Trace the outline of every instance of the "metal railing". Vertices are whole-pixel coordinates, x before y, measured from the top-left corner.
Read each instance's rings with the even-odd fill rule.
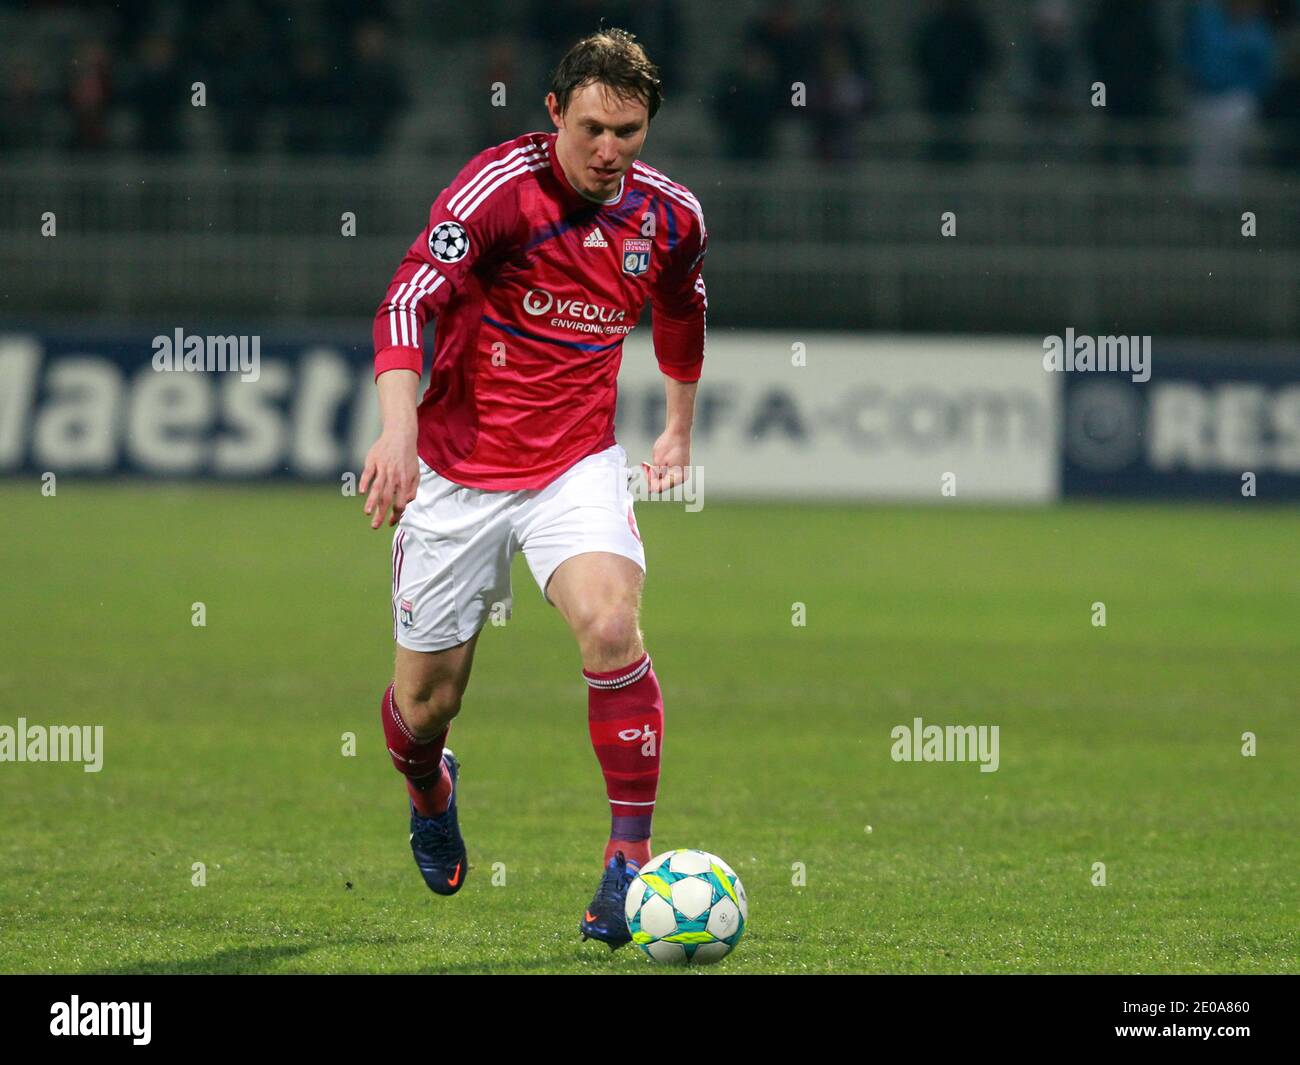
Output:
[[[1182,169],[986,164],[946,170],[917,164],[756,168],[686,161],[663,167],[694,190],[704,205],[711,238],[707,269],[712,329],[733,326],[1055,332],[1069,324],[1082,331],[1287,338],[1300,334],[1300,202],[1287,180],[1258,173],[1240,194],[1208,202],[1192,196]],[[99,315],[193,320],[370,317],[403,250],[425,223],[429,203],[464,160],[356,162],[283,160],[236,164],[219,160],[64,162],[35,159],[0,166],[0,270],[8,318]],[[54,214],[57,236],[40,235],[48,211]],[[356,236],[342,235],[345,211],[355,216]],[[1256,236],[1243,235],[1243,213],[1253,213]],[[946,211],[955,218],[956,236],[940,232]]]

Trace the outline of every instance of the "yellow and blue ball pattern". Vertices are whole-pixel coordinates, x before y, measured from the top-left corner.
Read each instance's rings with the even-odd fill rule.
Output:
[[[633,941],[654,961],[672,964],[705,964],[715,962],[729,954],[743,934],[747,919],[747,899],[739,877],[721,858],[700,850],[680,849],[659,854],[644,866],[629,888],[625,912]]]

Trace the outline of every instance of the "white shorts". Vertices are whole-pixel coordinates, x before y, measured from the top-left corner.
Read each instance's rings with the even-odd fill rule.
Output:
[[[415,651],[440,651],[472,639],[490,617],[509,619],[512,607],[510,573],[512,558],[521,550],[544,597],[550,577],[565,559],[585,552],[608,552],[630,558],[645,572],[645,555],[635,520],[626,451],[618,444],[579,461],[544,488],[495,491],[462,486],[445,478],[420,460],[421,478],[416,498],[405,510],[394,537],[392,589],[394,636],[399,645]]]

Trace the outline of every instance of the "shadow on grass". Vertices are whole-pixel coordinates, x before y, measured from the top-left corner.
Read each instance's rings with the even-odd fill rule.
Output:
[[[327,943],[314,944],[229,947],[206,955],[183,959],[147,960],[84,970],[81,975],[156,975],[265,974],[276,964],[326,947],[336,949],[348,945],[333,939]],[[588,958],[563,950],[546,957],[521,957],[499,961],[469,958],[455,964],[415,965],[408,969],[383,971],[395,975],[545,974],[557,972],[590,973],[628,972],[627,968],[606,951]],[[340,975],[366,975],[375,972],[364,968],[346,968],[338,965],[337,957],[327,971]],[[293,970],[293,975],[319,974],[327,970],[307,967]],[[393,946],[412,947],[410,940],[391,940]],[[375,940],[366,940],[356,945],[374,947]]]
[[[594,958],[576,957],[573,953],[558,952],[549,958],[522,958],[492,962],[468,959],[462,963],[453,965],[431,965],[412,970],[415,975],[535,975],[562,974],[575,975],[622,974],[641,971],[641,967],[630,968],[611,956],[601,956]]]
[[[142,961],[102,968],[87,969],[83,975],[181,975],[249,973],[265,972],[268,964],[310,952],[318,948],[313,945],[270,945],[261,947],[252,946],[227,948],[208,955],[195,958]]]

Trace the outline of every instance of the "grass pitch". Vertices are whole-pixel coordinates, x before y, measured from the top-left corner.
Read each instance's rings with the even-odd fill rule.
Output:
[[[750,925],[736,953],[710,972],[1300,972],[1300,514],[1243,503],[1217,508],[1071,506],[1052,510],[909,509],[711,504],[693,515],[669,504],[642,504],[637,515],[650,552],[643,627],[666,696],[667,720],[655,849],[694,846],[720,853],[741,875],[751,900]],[[95,485],[64,478],[51,499],[29,481],[0,484],[0,724],[103,724],[103,772],[68,764],[0,763],[0,969],[9,972],[659,972],[638,951],[578,942],[577,922],[597,880],[608,810],[586,728],[586,695],[574,642],[517,559],[514,619],[485,633],[452,745],[463,761],[462,821],[473,865],[464,890],[451,900],[427,892],[408,854],[404,790],[384,751],[377,709],[390,664],[389,536],[366,529],[357,500],[322,489]],[[892,761],[890,729],[919,717],[927,724],[999,725],[1001,767]],[[1242,756],[1243,732],[1256,734],[1257,755]],[[1094,602],[1106,604],[1106,627],[1092,625]],[[791,625],[794,603],[806,604],[806,625]],[[192,625],[193,603],[204,603],[206,625]],[[356,734],[356,757],[342,755],[347,732]]]

